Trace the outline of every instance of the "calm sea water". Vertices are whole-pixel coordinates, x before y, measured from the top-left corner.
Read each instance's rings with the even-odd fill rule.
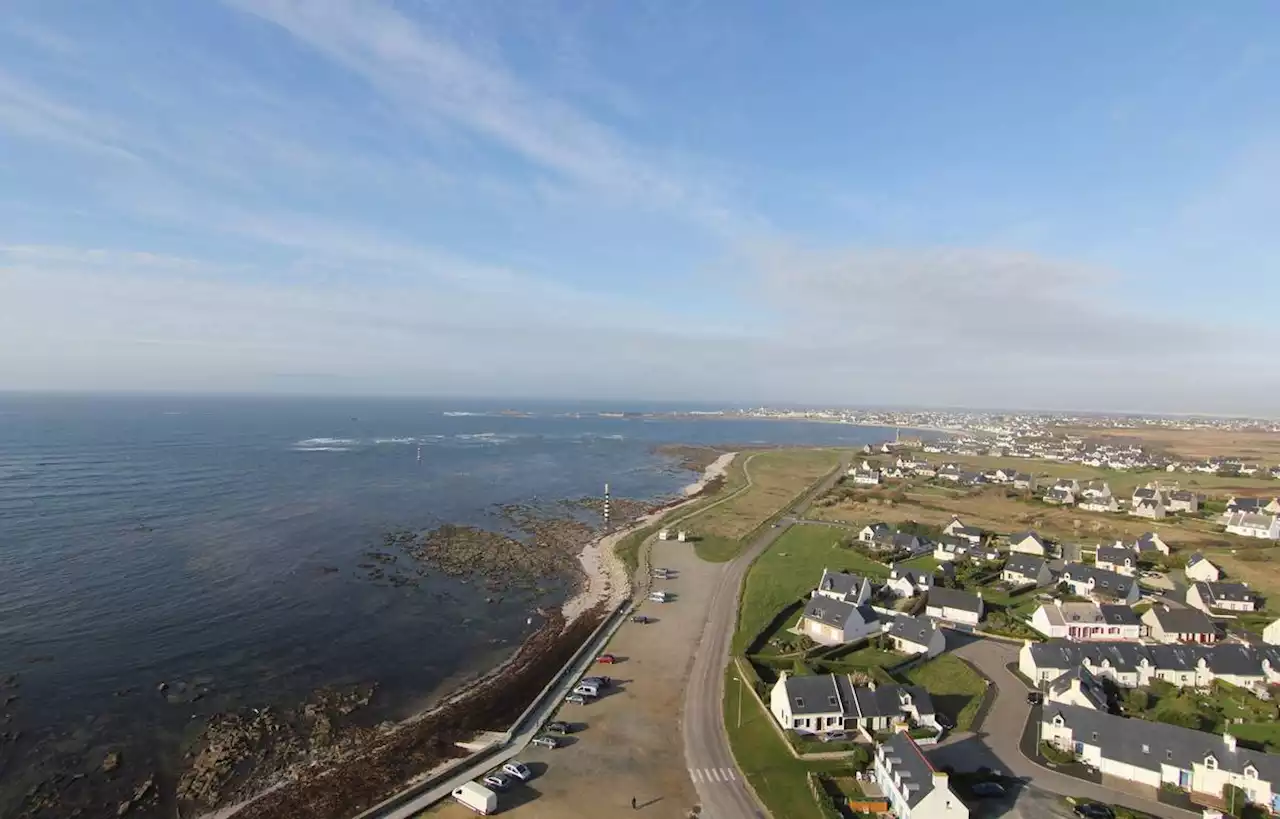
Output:
[[[17,673],[19,698],[0,712],[24,738],[0,747],[0,780],[24,790],[55,764],[86,763],[108,746],[135,749],[133,758],[161,765],[209,712],[252,705],[294,703],[319,685],[378,681],[374,717],[402,717],[453,675],[489,662],[521,640],[530,610],[565,598],[564,582],[490,606],[459,582],[437,577],[414,588],[377,587],[354,567],[389,528],[430,528],[445,522],[497,526],[496,506],[596,495],[608,480],[616,496],[650,499],[674,494],[692,475],[652,450],[659,442],[853,445],[886,438],[885,430],[797,422],[621,419],[562,415],[602,407],[519,405],[533,417],[498,415],[506,406],[464,401],[66,397],[0,396],[0,678]],[[198,683],[210,692],[197,703],[171,704],[155,690],[160,681]],[[0,795],[0,815],[9,815],[15,804]],[[658,408],[630,405],[609,409],[653,410]]]

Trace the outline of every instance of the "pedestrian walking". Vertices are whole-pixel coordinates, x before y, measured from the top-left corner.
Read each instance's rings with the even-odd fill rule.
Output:
[[[637,808],[637,801],[636,797],[633,796],[631,799],[631,808],[634,810],[638,809]]]

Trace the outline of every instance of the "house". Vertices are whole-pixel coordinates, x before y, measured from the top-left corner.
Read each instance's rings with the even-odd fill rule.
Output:
[[[855,686],[848,675],[834,674],[795,676],[783,671],[770,692],[770,711],[783,729],[803,734],[824,733],[837,730],[850,732],[861,730],[875,732],[913,726],[937,727],[936,715],[929,693],[921,687],[899,685]]]
[[[1015,469],[1009,468],[999,468],[994,471],[993,479],[995,483],[1013,484],[1018,474]]]
[[[1037,487],[1037,482],[1035,477],[1028,473],[1019,472],[1015,474],[1013,481],[1014,488],[1018,490],[1024,490],[1035,491]]]
[[[951,520],[947,525],[943,527],[943,533],[949,535],[954,535],[955,531],[966,527],[961,519],[957,516],[953,516]]]
[[[1069,492],[1073,495],[1078,495],[1082,492],[1079,482],[1074,479],[1058,478],[1052,486],[1053,489],[1057,489]]]
[[[1168,507],[1169,511],[1178,512],[1184,512],[1193,514],[1199,512],[1199,497],[1196,493],[1185,490],[1181,490],[1170,493]]]
[[[1257,609],[1258,598],[1245,584],[1229,582],[1209,582],[1197,581],[1188,588],[1186,596],[1186,604],[1207,613],[1216,610],[1253,612]]]
[[[1061,579],[1070,586],[1073,594],[1097,600],[1107,599],[1133,605],[1141,598],[1137,579],[1093,566],[1072,563],[1067,565]]]
[[[1028,531],[1009,536],[1009,548],[1012,553],[1020,553],[1043,557],[1047,556],[1049,552],[1046,542],[1033,531]]]
[[[929,592],[926,607],[926,614],[931,617],[960,624],[976,625],[981,621],[984,610],[981,593],[975,594],[963,591],[934,586]]]
[[[1163,784],[1187,791],[1196,802],[1198,794],[1220,802],[1227,784],[1240,788],[1247,800],[1270,810],[1280,810],[1280,795],[1274,791],[1280,784],[1280,757],[1240,747],[1230,732],[1220,736],[1161,722],[1127,718],[1070,704],[1054,704],[1043,709],[1040,733],[1043,740],[1064,751],[1073,753],[1084,762],[1100,771],[1103,777],[1110,776],[1149,786],[1151,799]]]
[[[857,468],[850,471],[855,485],[879,485],[881,482],[881,471],[874,469],[869,469]]]
[[[1140,558],[1150,556],[1161,555],[1166,556],[1170,554],[1170,548],[1161,538],[1157,533],[1151,532],[1147,532],[1139,536],[1134,546]]]
[[[851,573],[840,571],[834,571],[824,568],[823,574],[814,594],[858,605],[866,604],[870,599],[872,590],[869,579]]]
[[[1266,625],[1263,631],[1263,642],[1268,645],[1280,645],[1280,618]]]
[[[1275,515],[1280,514],[1280,498],[1260,498],[1238,497],[1233,496],[1229,500],[1224,514],[1224,518],[1232,514],[1240,512],[1256,514],[1264,514]]]
[[[1147,627],[1151,637],[1162,643],[1212,643],[1217,641],[1218,635],[1215,625],[1203,611],[1188,608],[1176,609],[1159,603],[1142,615],[1142,621]]]
[[[914,534],[903,532],[895,532],[875,540],[876,548],[885,551],[895,552],[906,551],[914,555],[920,555],[929,552],[932,546],[923,538]]]
[[[1275,540],[1280,540],[1280,516],[1242,512],[1237,512],[1230,515],[1226,521],[1226,532],[1241,536]]]
[[[1084,499],[1089,500],[1108,500],[1112,499],[1113,495],[1108,483],[1104,481],[1092,481],[1080,491],[1079,496]]]
[[[1037,586],[1045,586],[1050,584],[1053,578],[1045,558],[1023,553],[1014,553],[1009,556],[1001,573],[1001,580],[1016,586],[1032,585]]]
[[[975,545],[981,543],[984,533],[980,528],[968,526],[961,521],[959,517],[953,517],[952,519],[942,531],[947,535],[966,540]]]
[[[874,774],[877,785],[887,798],[893,815],[901,819],[968,819],[968,807],[950,790],[948,774],[934,769],[915,742],[906,733],[897,733],[877,746],[874,761]]]
[[[945,651],[945,636],[929,618],[901,615],[895,619],[886,634],[892,640],[895,651],[911,654],[923,654],[929,659]]]
[[[807,603],[799,622],[799,630],[816,642],[825,645],[834,645],[856,642],[864,639],[880,631],[881,625],[878,616],[870,605],[853,603],[816,593]]]
[[[960,467],[953,463],[948,463],[941,466],[936,473],[936,478],[943,480],[954,482],[959,482],[963,472]]]
[[[1073,505],[1076,501],[1075,495],[1069,490],[1054,486],[1047,491],[1043,497],[1045,503],[1057,505]]]
[[[895,565],[891,569],[888,579],[884,585],[898,598],[913,597],[917,594],[926,593],[933,587],[933,577],[932,573],[919,569],[905,568]]]
[[[1104,685],[1082,664],[1067,671],[1049,683],[1046,693],[1046,700],[1051,703],[1074,706],[1104,712],[1109,711],[1109,703]]]
[[[1026,641],[1019,655],[1019,671],[1042,686],[1071,668],[1083,666],[1096,676],[1110,680],[1120,686],[1130,688],[1149,685],[1156,679],[1181,688],[1206,688],[1218,679],[1256,692],[1280,680],[1280,649],[1270,646],[1254,646],[1236,643],[1172,643],[1151,645],[1135,642],[1083,641],[1075,642],[1053,639],[1042,643]]]
[[[1030,617],[1030,626],[1051,639],[1114,641],[1138,641],[1146,630],[1138,616],[1129,607],[1122,605],[1101,605],[1091,602],[1066,602],[1055,600],[1039,607]]]
[[[893,530],[887,523],[877,522],[864,527],[859,533],[858,538],[860,541],[868,543],[879,540],[892,534]]]
[[[1134,503],[1131,508],[1129,514],[1135,516],[1150,519],[1163,519],[1167,513],[1167,508],[1162,500],[1158,499],[1143,499]]]
[[[1099,512],[1104,513],[1117,513],[1120,509],[1119,502],[1112,496],[1078,501],[1077,508],[1083,511]]]
[[[1221,573],[1219,568],[1198,552],[1192,555],[1187,559],[1184,569],[1184,574],[1189,581],[1196,581],[1215,582],[1221,580]]]
[[[1098,568],[1130,576],[1134,575],[1137,570],[1137,553],[1128,547],[1116,545],[1118,546],[1100,546],[1097,550],[1095,564]]]

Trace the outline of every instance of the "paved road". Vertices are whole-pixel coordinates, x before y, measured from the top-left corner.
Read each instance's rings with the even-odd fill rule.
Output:
[[[1070,795],[1126,807],[1169,819],[1188,819],[1199,815],[1155,801],[1087,782],[1050,770],[1030,761],[1020,750],[1019,743],[1031,709],[1026,699],[1027,686],[1005,666],[1017,661],[1018,645],[989,639],[959,638],[966,643],[951,652],[970,662],[997,687],[996,699],[984,723],[986,730],[969,740],[941,747],[928,755],[937,764],[951,764],[958,770],[971,770],[983,765],[1032,780],[1036,788],[1065,796]],[[948,634],[949,646],[956,635]]]
[[[686,761],[701,803],[703,816],[709,819],[762,819],[769,815],[746,783],[731,752],[724,725],[721,706],[724,695],[724,670],[730,658],[730,643],[735,629],[742,581],[751,562],[795,522],[794,517],[784,517],[775,528],[766,529],[717,577],[707,619],[694,659],[685,693],[682,726]],[[788,511],[801,515],[813,497],[830,488],[847,467],[846,461]],[[721,772],[718,776],[705,776],[706,771]]]

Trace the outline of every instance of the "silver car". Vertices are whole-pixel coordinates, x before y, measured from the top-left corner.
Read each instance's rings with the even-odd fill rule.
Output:
[[[531,779],[533,774],[527,765],[517,760],[512,760],[502,765],[502,772],[521,781],[527,781]]]
[[[559,747],[559,742],[556,737],[547,735],[542,735],[535,738],[531,741],[532,745],[543,747],[550,749],[555,749]]]

